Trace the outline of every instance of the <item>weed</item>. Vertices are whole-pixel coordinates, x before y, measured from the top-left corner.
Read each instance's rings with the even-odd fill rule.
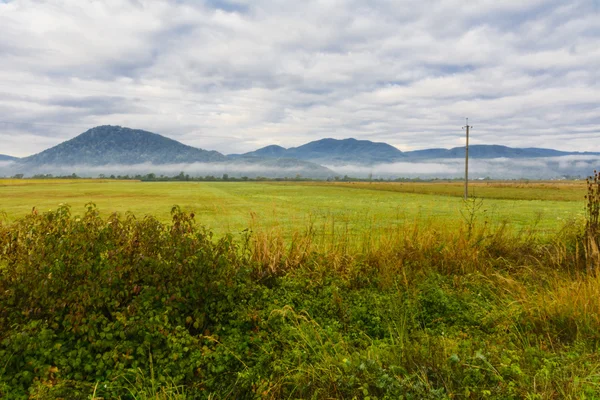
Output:
[[[586,253],[586,265],[589,272],[594,271],[600,264],[600,252],[599,248],[600,242],[600,226],[599,222],[600,210],[600,173],[594,170],[594,175],[587,179],[587,193],[586,198],[587,202],[586,207],[585,247]]]
[[[483,199],[473,196],[467,199],[463,199],[463,208],[459,211],[464,220],[467,227],[467,239],[470,239],[473,230],[479,213],[483,205]]]

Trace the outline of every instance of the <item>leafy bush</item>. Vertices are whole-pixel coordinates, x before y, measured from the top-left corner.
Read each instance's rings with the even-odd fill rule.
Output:
[[[166,225],[149,216],[139,219],[131,214],[101,218],[95,206],[89,203],[83,216],[74,216],[67,205],[47,213],[33,213],[10,225],[0,225],[0,397],[9,399],[154,398],[233,398],[246,399],[307,398],[432,399],[455,398],[596,398],[600,392],[600,358],[596,352],[600,329],[600,277],[580,273],[578,248],[581,226],[544,242],[530,235],[510,235],[501,225],[495,230],[476,223],[456,231],[410,227],[381,239],[380,244],[352,254],[346,246],[317,247],[310,232],[296,235],[292,244],[260,232],[235,240],[231,235],[217,238],[194,222],[194,215],[172,208],[172,224]]]
[[[237,250],[229,236],[213,241],[210,233],[194,228],[193,215],[185,214],[176,207],[172,209],[173,225],[164,226],[150,216],[138,221],[132,214],[123,219],[113,214],[106,222],[100,218],[94,205],[90,204],[83,217],[72,217],[69,207],[63,206],[54,212],[30,215],[2,232],[0,243],[2,254],[2,268],[0,277],[0,322],[2,329],[0,356],[5,372],[3,378],[15,397],[26,397],[27,390],[35,381],[52,385],[55,380],[89,382],[88,391],[95,381],[115,380],[132,369],[148,369],[149,353],[153,356],[155,369],[177,382],[203,378],[203,356],[214,343],[198,335],[204,332],[208,337],[222,321],[220,316],[235,306],[239,291],[244,290],[244,270],[240,268]]]

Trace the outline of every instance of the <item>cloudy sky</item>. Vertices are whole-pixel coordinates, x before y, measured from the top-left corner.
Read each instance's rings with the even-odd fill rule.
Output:
[[[600,150],[600,0],[487,0],[349,1],[143,0],[0,0],[0,153],[24,157],[71,138],[95,125],[112,124],[154,131],[191,145],[228,153],[249,151],[272,143],[293,147],[322,137],[345,138],[350,137],[388,142],[402,150],[458,146],[463,143],[461,126],[468,115],[473,126],[472,143],[546,147],[568,150]]]

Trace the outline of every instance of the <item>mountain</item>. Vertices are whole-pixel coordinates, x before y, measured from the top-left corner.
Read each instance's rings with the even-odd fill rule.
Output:
[[[325,178],[337,176],[337,173],[328,168],[312,162],[289,158],[269,158],[250,156],[241,156],[235,158],[227,165],[230,170],[229,175],[234,176],[247,176],[251,177],[262,176],[277,178],[281,178],[285,177],[292,178],[298,175],[303,177],[318,178]]]
[[[288,156],[295,158],[314,161],[321,161],[330,160],[336,163],[345,162],[368,163],[387,162],[402,158],[403,154],[400,150],[386,143],[368,141],[368,140],[347,139],[339,140],[327,138],[311,142],[295,148],[288,149]]]
[[[285,157],[285,153],[288,151],[285,148],[277,145],[271,145],[259,149],[251,153],[246,155],[250,155],[262,157],[277,158],[281,158]]]
[[[240,157],[260,156],[270,158],[292,158],[310,161],[321,164],[338,166],[345,165],[369,165],[427,160],[446,159],[457,159],[465,157],[465,147],[457,147],[449,149],[437,148],[403,152],[388,144],[384,143],[365,140],[347,139],[342,140],[330,139],[321,139],[298,147],[286,149],[275,145],[264,147],[255,151],[235,156]],[[600,155],[600,153],[584,152],[568,152],[542,148],[515,148],[498,145],[470,145],[469,150],[469,157],[475,159],[484,159],[507,158],[514,159],[556,157],[570,155]]]
[[[405,152],[385,143],[351,139],[322,139],[287,149],[276,145],[267,146],[249,153],[226,156],[218,152],[205,150],[189,146],[155,133],[117,126],[100,126],[91,129],[70,140],[34,155],[18,159],[8,156],[0,156],[0,160],[14,161],[0,163],[0,176],[47,174],[60,175],[70,175],[74,173],[80,176],[156,174],[170,176],[183,172],[193,176],[217,176],[248,177],[293,178],[299,175],[308,178],[329,178],[337,175],[395,177],[423,176],[432,177],[460,177],[465,150],[463,146],[449,149],[437,148]],[[497,145],[471,145],[470,158],[479,160],[473,166],[475,175],[500,177],[550,177],[568,175],[585,175],[587,170],[595,168],[600,153],[567,152],[541,148],[514,148]],[[561,157],[576,155],[587,157]]]
[[[469,158],[482,158],[486,159],[497,158],[529,158],[552,157],[580,154],[595,154],[593,153],[581,153],[565,152],[551,149],[537,148],[514,148],[498,145],[471,145],[469,148]],[[444,149],[438,148],[404,152],[408,159],[413,160],[449,158],[465,158],[465,147],[456,147],[451,149]]]
[[[18,160],[18,158],[7,155],[0,154],[0,161],[14,161]]]
[[[55,165],[67,166],[76,165],[129,165],[146,163],[155,164],[166,164],[204,162],[220,162],[228,159],[223,155],[215,151],[209,151],[195,148],[157,134],[141,130],[131,129],[118,126],[100,126],[91,129],[70,140],[34,155],[20,159],[20,163],[28,166]]]
[[[404,154],[396,148],[388,144],[379,142],[373,142],[368,140],[346,139],[339,140],[337,139],[327,138],[307,143],[301,146],[287,149],[279,146],[269,146],[241,155],[242,157],[253,156],[257,156],[273,158],[292,158],[326,164],[338,165],[345,164],[373,164],[378,163],[393,162],[404,158]]]
[[[7,176],[18,173],[29,175],[41,174],[68,175],[74,173],[81,176],[116,175],[131,175],[152,173],[172,176],[182,171],[194,176],[219,175],[258,177],[297,177],[324,178],[334,176],[335,172],[323,166],[304,160],[251,156],[227,157],[215,151],[209,151],[189,146],[155,133],[116,126],[100,126],[91,129],[70,140],[34,155],[21,159],[0,170],[0,174]],[[278,146],[271,146],[271,151],[266,154],[276,154]]]

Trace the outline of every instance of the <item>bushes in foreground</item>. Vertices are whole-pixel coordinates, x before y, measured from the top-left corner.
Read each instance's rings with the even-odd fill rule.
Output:
[[[194,216],[173,207],[171,224],[165,226],[150,216],[137,220],[134,215],[102,217],[91,203],[83,216],[73,216],[67,206],[42,214],[33,213],[11,225],[0,225],[0,398],[147,398],[157,393],[164,398],[525,398],[597,397],[600,392],[600,357],[596,353],[600,337],[600,279],[586,272],[580,225],[542,242],[533,234],[511,234],[505,227],[470,226],[454,231],[438,227],[405,227],[362,246],[363,252],[316,242],[310,230],[296,235],[289,245],[274,232],[216,238],[193,222]]]

